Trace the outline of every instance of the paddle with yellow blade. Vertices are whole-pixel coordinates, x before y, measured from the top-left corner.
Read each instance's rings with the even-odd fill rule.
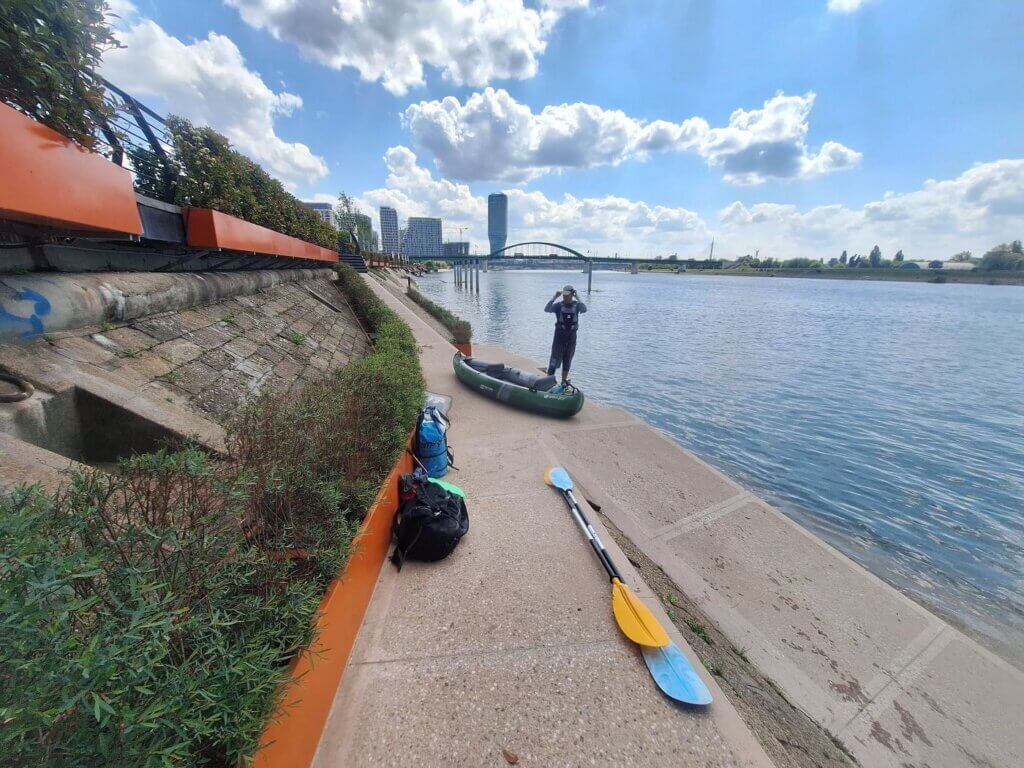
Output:
[[[560,466],[545,471],[545,482],[560,491],[567,502],[577,524],[584,533],[607,573],[612,583],[612,605],[613,613],[622,632],[632,641],[642,646],[663,647],[669,645],[670,639],[658,620],[623,581],[622,577],[572,493],[573,483],[567,472]]]
[[[712,703],[712,695],[687,658],[670,639],[658,620],[624,583],[620,574],[573,494],[573,483],[565,469],[559,466],[545,471],[545,482],[560,491],[568,504],[577,524],[583,531],[610,578],[612,585],[612,603],[613,613],[620,628],[628,638],[641,646],[642,656],[655,682],[664,693],[677,701],[692,705],[703,706]]]

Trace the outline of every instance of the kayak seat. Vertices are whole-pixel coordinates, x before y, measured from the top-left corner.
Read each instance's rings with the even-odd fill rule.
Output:
[[[462,361],[475,370],[497,379],[515,384],[531,390],[546,392],[553,388],[557,381],[556,376],[541,376],[515,368],[505,366],[503,363],[497,363],[475,358],[466,358]]]
[[[467,358],[463,361],[475,370],[499,378],[503,378],[502,374],[506,366],[502,363],[497,363],[475,358]]]
[[[544,392],[551,390],[556,385],[557,379],[555,375],[539,377],[534,384],[533,389]]]

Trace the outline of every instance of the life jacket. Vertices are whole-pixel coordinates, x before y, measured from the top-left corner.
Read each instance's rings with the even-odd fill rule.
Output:
[[[423,409],[418,420],[414,445],[415,455],[430,477],[442,477],[447,474],[449,466],[453,465],[453,455],[448,446],[446,435],[449,424],[447,417],[433,405]]]
[[[579,324],[579,314],[578,303],[574,300],[568,305],[563,302],[559,302],[556,306],[556,329],[564,331],[573,332],[577,331]]]

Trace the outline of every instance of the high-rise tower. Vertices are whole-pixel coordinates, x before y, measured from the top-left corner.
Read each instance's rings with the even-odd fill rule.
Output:
[[[490,254],[502,250],[506,245],[508,230],[508,197],[503,193],[493,193],[488,196],[488,235],[490,247]]]

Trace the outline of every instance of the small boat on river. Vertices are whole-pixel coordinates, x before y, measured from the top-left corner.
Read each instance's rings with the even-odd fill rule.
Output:
[[[525,410],[556,417],[571,417],[582,409],[584,402],[584,393],[571,385],[565,388],[557,382],[556,377],[540,375],[511,367],[499,362],[492,362],[464,355],[460,351],[453,357],[453,367],[457,378],[467,386],[491,398]]]

